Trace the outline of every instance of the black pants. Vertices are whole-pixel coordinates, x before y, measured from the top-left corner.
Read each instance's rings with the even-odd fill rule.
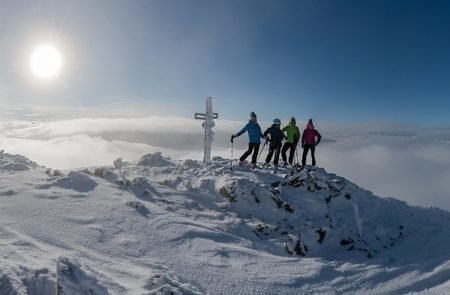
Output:
[[[280,152],[281,148],[281,144],[277,145],[272,145],[269,148],[269,152],[266,158],[266,163],[268,163],[270,162],[273,155],[274,154],[275,154],[274,159],[274,164],[277,165],[278,165]]]
[[[305,144],[303,150],[302,161],[302,165],[305,166],[306,164],[306,158],[309,150],[311,150],[312,162],[312,166],[314,166],[316,165],[315,154],[315,145],[313,144]]]
[[[242,161],[243,161],[253,152],[252,158],[252,162],[250,162],[254,164],[256,163],[260,144],[258,143],[249,143],[249,146],[247,151],[241,156],[239,160]]]
[[[288,149],[290,149],[289,156],[289,164],[291,164],[293,163],[294,155],[296,149],[296,145],[294,143],[290,143],[286,142],[284,144],[281,152],[283,161],[286,162],[287,160],[287,158],[286,153]]]

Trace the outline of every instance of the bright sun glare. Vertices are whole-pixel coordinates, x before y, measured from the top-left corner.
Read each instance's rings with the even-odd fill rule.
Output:
[[[47,80],[57,77],[59,75],[63,61],[62,55],[59,49],[53,45],[49,44],[43,44],[36,47],[33,51],[30,57],[30,65],[32,73],[34,76],[40,79]]]

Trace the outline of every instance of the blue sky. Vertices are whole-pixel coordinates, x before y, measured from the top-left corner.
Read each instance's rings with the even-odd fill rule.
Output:
[[[0,2],[0,102],[5,104],[60,105],[71,107],[99,106],[117,103],[145,105],[150,113],[192,116],[193,112],[202,110],[205,96],[214,96],[214,109],[227,119],[246,119],[250,111],[255,111],[263,119],[297,117],[310,117],[331,122],[401,121],[429,125],[450,123],[450,17],[450,1],[196,1],[137,1],[8,1]],[[30,78],[27,59],[34,46],[46,40],[58,44],[65,58],[63,71],[57,81],[43,83]]]

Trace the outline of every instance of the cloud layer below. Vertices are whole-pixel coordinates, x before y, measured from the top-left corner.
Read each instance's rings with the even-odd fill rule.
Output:
[[[430,205],[450,210],[450,128],[423,128],[411,125],[369,124],[365,126],[340,126],[325,123],[318,127],[324,138],[317,150],[318,165],[324,167],[329,171],[343,176],[380,196],[398,198],[414,205],[426,206]],[[22,154],[45,166],[62,169],[111,164],[113,160],[119,157],[133,162],[144,154],[159,151],[175,159],[202,159],[203,131],[199,121],[189,118],[158,116],[149,116],[139,118],[73,118],[35,121],[11,120],[0,123],[0,149],[4,149],[8,152]],[[238,131],[246,122],[216,120],[213,155],[230,158],[230,135]],[[244,135],[235,141],[234,158],[238,157],[246,149],[247,137]],[[266,122],[260,122],[263,130],[270,126]],[[265,150],[259,161],[265,158]]]

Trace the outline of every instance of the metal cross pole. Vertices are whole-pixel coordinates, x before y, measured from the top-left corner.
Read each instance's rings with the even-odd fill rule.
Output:
[[[213,113],[212,108],[212,97],[207,97],[206,102],[206,113],[195,113],[195,119],[204,120],[201,126],[205,129],[204,148],[204,155],[203,162],[207,164],[211,163],[211,147],[214,137],[214,133],[212,129],[215,125],[214,119],[218,119],[218,113]]]

